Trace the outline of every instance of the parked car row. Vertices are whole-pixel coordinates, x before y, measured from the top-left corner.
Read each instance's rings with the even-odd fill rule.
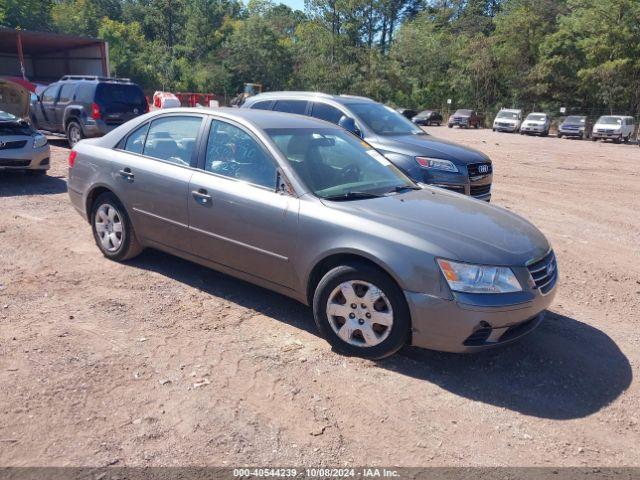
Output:
[[[632,116],[608,115],[600,116],[594,125],[586,115],[571,115],[566,117],[558,127],[557,138],[570,137],[585,139],[590,138],[594,141],[601,139],[610,139],[617,143],[628,142],[632,139],[635,129],[635,122]],[[536,134],[542,136],[548,136],[551,126],[551,120],[548,114],[540,112],[532,112],[522,121],[522,109],[501,109],[494,120],[493,131],[527,134]]]

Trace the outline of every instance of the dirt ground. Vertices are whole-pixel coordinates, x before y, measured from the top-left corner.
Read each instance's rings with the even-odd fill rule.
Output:
[[[292,300],[179,259],[150,250],[125,266],[104,259],[94,245],[89,227],[69,205],[65,180],[67,151],[59,141],[53,148],[53,167],[48,177],[34,178],[16,174],[0,176],[0,466],[210,465],[315,466],[640,466],[640,369],[640,147],[608,144],[432,127],[429,133],[483,150],[494,160],[494,203],[530,218],[549,238],[557,254],[561,275],[560,288],[550,314],[539,329],[515,345],[471,356],[445,354],[410,348],[385,361],[373,362],[339,356],[317,334],[310,310]]]

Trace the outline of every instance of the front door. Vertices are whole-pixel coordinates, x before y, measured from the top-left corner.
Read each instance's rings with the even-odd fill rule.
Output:
[[[203,169],[194,173],[190,181],[189,215],[194,249],[197,255],[238,271],[246,273],[285,287],[293,288],[296,283],[292,260],[296,250],[297,240],[299,200],[293,196],[276,192],[276,164],[268,151],[260,141],[242,127],[231,123],[213,120],[209,132],[204,159]]]
[[[35,114],[37,125],[39,129],[53,131],[57,131],[55,120],[55,106],[60,88],[58,84],[51,86],[44,90],[40,96],[40,101],[36,103],[34,115]]]

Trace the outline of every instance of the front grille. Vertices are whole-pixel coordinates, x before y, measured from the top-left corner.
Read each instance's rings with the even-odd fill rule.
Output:
[[[27,143],[27,140],[23,140],[21,141],[14,141],[4,142],[0,141],[0,150],[19,149],[24,148]]]
[[[600,133],[611,134],[615,133],[615,130],[611,129],[597,129],[597,132]]]
[[[483,175],[487,175],[492,173],[492,164],[487,162],[482,163],[472,164],[467,166],[470,177],[474,177]],[[485,172],[480,172],[486,165],[487,171]]]
[[[535,288],[540,290],[541,294],[548,294],[554,287],[558,277],[557,260],[552,250],[551,252],[541,259],[534,262],[527,267],[535,284]]]
[[[578,130],[580,127],[576,125],[562,125],[561,128],[563,130]]]
[[[506,127],[510,128],[514,127],[514,125],[509,123],[500,122],[496,124],[501,127]]]
[[[473,196],[482,196],[490,193],[491,189],[491,184],[486,184],[488,185],[471,185],[470,188],[470,195]]]
[[[4,159],[0,159],[0,167],[28,167],[31,161],[29,160],[24,160]]]
[[[466,117],[454,117],[454,120],[455,122],[464,123],[468,122],[469,119]]]

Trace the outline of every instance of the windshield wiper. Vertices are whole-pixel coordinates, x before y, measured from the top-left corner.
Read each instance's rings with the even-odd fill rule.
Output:
[[[382,195],[377,194],[369,192],[349,191],[342,194],[323,197],[323,199],[331,201],[342,201],[362,199],[377,198],[382,197]]]
[[[399,185],[394,187],[386,193],[399,193],[405,190],[421,190],[422,188],[416,185]]]

